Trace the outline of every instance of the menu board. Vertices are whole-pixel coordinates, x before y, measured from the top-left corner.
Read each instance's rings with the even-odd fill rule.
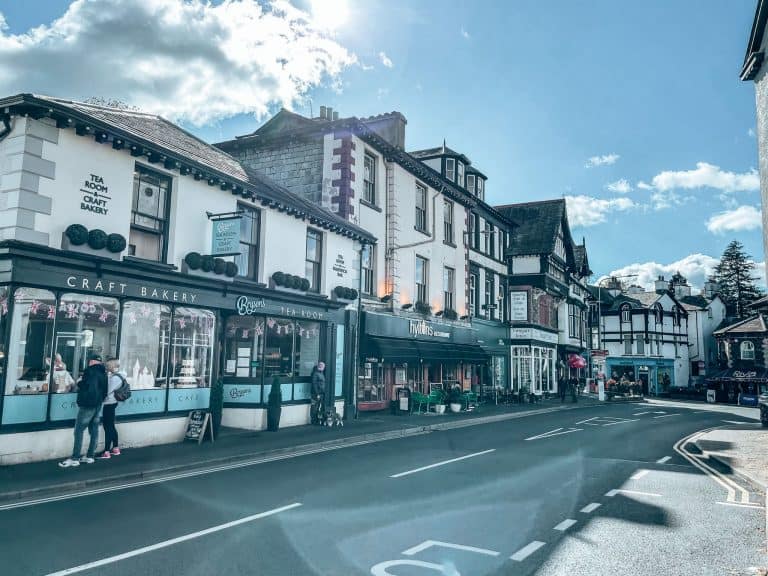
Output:
[[[206,432],[209,432],[210,442],[214,442],[213,425],[209,412],[202,410],[194,410],[189,413],[187,420],[184,441],[196,441],[199,445],[206,438]]]

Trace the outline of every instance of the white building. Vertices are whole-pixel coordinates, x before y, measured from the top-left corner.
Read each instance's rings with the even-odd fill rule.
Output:
[[[619,380],[625,376],[629,381],[641,383],[643,393],[653,395],[669,394],[671,387],[689,386],[689,365],[688,314],[683,306],[668,289],[668,284],[662,280],[657,283],[657,291],[647,292],[634,285],[623,292],[619,282],[614,280],[605,286],[590,286],[591,300],[591,315],[595,321],[592,325],[593,349],[607,351],[607,357],[598,366],[598,371],[604,373],[607,379]]]
[[[7,128],[0,133],[0,372],[3,394],[0,403],[0,464],[63,456],[71,449],[71,424],[77,410],[70,384],[79,377],[89,353],[120,357],[134,394],[116,410],[122,445],[135,446],[181,440],[188,410],[210,408],[226,425],[263,428],[266,397],[275,378],[282,385],[284,426],[308,422],[310,369],[321,359],[328,363],[329,395],[343,402],[345,350],[344,309],[357,298],[359,245],[375,243],[374,235],[271,182],[224,153],[155,115],[23,94],[0,100]],[[60,355],[68,374],[51,371],[52,358]]]
[[[283,110],[251,134],[217,145],[247,166],[260,170],[296,193],[370,232],[379,240],[377,247],[363,254],[363,308],[357,405],[364,409],[380,409],[387,406],[397,387],[406,384],[425,391],[437,383],[467,387],[473,384],[492,384],[503,368],[508,353],[504,343],[506,310],[504,254],[507,246],[506,219],[483,201],[486,178],[462,155],[444,147],[411,154],[405,151],[405,118],[397,112],[366,118],[341,118],[331,110],[321,106],[319,118],[308,118]],[[350,329],[355,326],[354,315],[350,315]]]

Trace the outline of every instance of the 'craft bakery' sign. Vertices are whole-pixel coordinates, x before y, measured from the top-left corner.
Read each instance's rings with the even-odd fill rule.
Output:
[[[115,295],[122,295],[149,298],[162,301],[194,304],[199,296],[195,293],[182,290],[172,289],[143,284],[137,284],[71,275],[66,278],[66,284],[69,288],[86,290]]]

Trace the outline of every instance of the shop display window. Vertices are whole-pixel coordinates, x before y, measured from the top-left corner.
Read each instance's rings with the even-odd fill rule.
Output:
[[[212,363],[214,340],[215,315],[212,311],[183,307],[176,307],[173,314],[173,326],[170,350],[170,382],[172,388],[208,388],[211,384]]]
[[[133,390],[156,389],[166,387],[168,383],[168,352],[170,344],[171,312],[170,306],[143,302],[129,301],[124,304],[120,354],[121,366],[127,373],[127,380]]]
[[[311,381],[312,370],[320,360],[321,340],[321,324],[314,322],[296,321],[295,326],[294,363],[294,400],[303,400],[310,399]],[[329,372],[326,366],[326,378]]]
[[[265,321],[264,317],[244,316],[232,316],[227,320],[225,331],[223,375],[225,379],[224,388],[224,401],[228,403],[249,404],[262,402],[262,388],[264,367],[263,356],[265,333]]]

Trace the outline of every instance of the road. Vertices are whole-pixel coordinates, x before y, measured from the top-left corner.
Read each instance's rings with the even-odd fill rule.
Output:
[[[678,441],[700,430],[724,424],[722,420],[747,421],[742,410],[711,411],[705,406],[686,408],[673,404],[619,404],[580,409],[426,434],[152,484],[19,507],[0,507],[0,560],[3,576],[64,575],[324,575],[425,576],[432,575],[656,575],[755,574],[755,566],[766,566],[764,496],[727,472],[720,477],[700,463],[689,443]]]

